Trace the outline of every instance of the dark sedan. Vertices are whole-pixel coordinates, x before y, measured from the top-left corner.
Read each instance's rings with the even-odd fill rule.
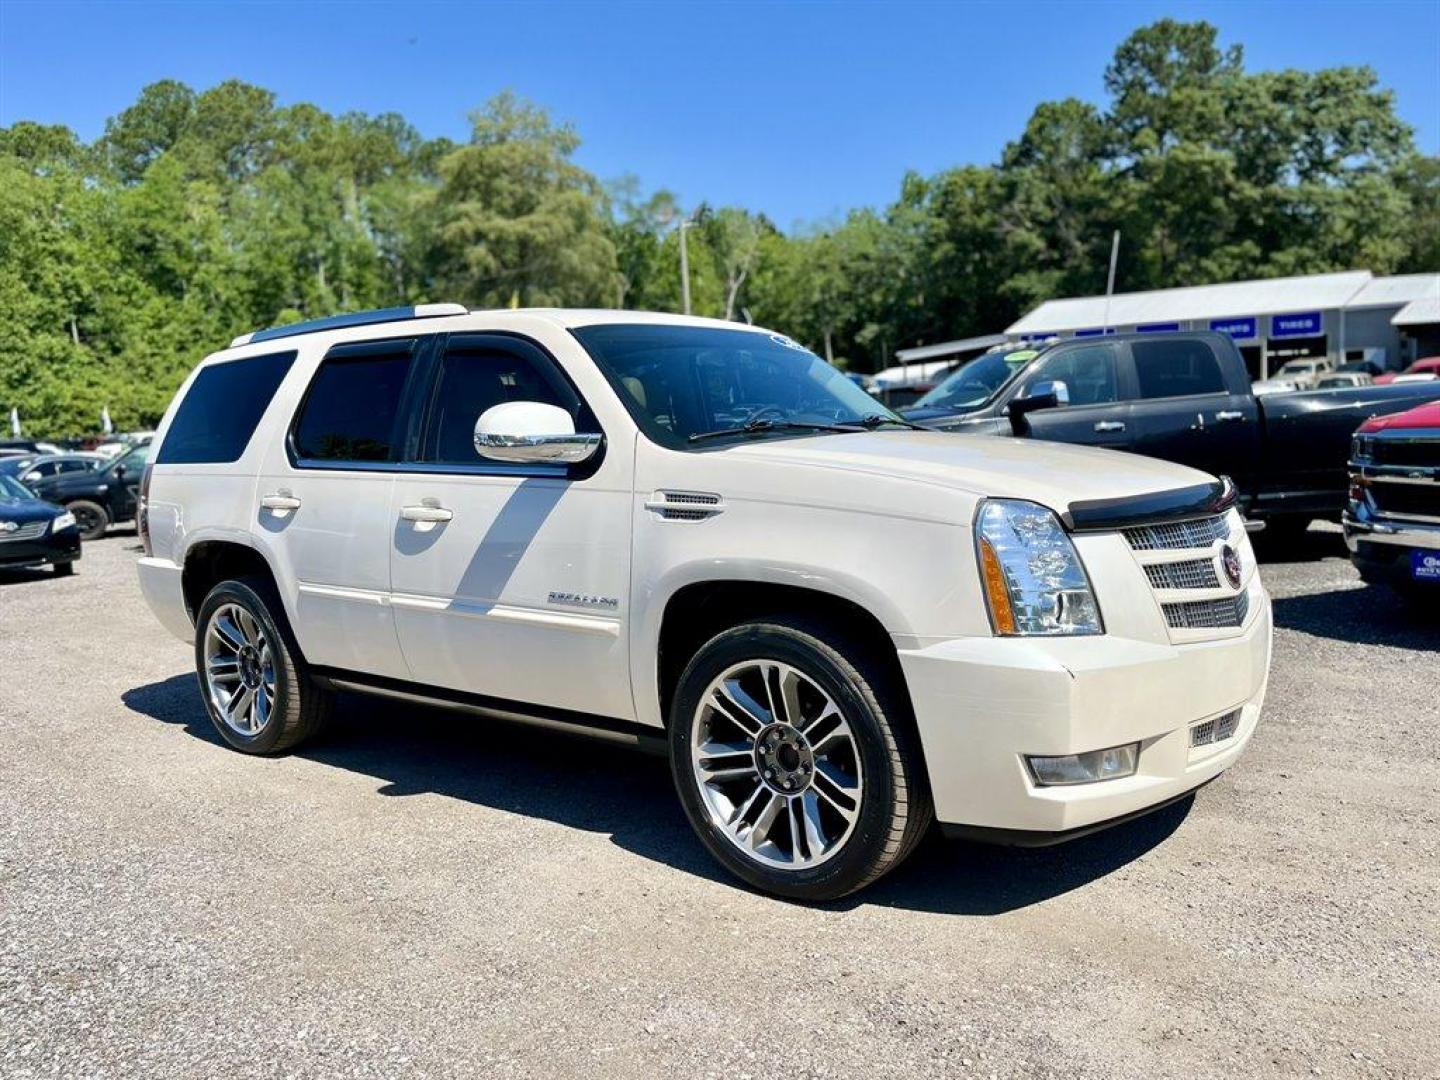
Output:
[[[73,573],[73,563],[81,557],[81,540],[74,516],[66,509],[38,498],[26,487],[11,477],[0,475],[0,570],[20,569],[52,564],[58,576]]]

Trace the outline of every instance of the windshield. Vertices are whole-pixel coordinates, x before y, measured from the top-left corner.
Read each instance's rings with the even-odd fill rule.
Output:
[[[1037,350],[1024,348],[985,354],[966,363],[926,394],[915,402],[914,408],[927,407],[961,409],[980,405],[987,401],[1038,354]]]
[[[27,470],[36,459],[32,457],[6,457],[0,459],[0,475],[17,476]]]
[[[579,328],[572,331],[616,387],[631,414],[652,439],[671,448],[691,448],[697,437],[752,425],[751,432],[735,432],[735,437],[820,435],[818,431],[785,425],[856,424],[873,417],[904,423],[848,377],[784,335],[744,330],[675,325],[608,324]]]
[[[30,500],[35,498],[34,494],[22,484],[8,475],[0,474],[0,498],[11,500]]]

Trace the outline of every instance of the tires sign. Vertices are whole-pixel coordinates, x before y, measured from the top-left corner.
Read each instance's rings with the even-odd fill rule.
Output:
[[[1316,311],[1271,316],[1271,338],[1278,338],[1319,336],[1323,331],[1323,317],[1321,312]]]

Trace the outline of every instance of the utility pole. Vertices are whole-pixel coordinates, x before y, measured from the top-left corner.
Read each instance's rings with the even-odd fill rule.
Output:
[[[683,311],[685,315],[691,315],[691,302],[686,231],[693,223],[687,216],[681,220],[679,227],[680,265]]]
[[[1120,232],[1117,228],[1113,234],[1107,283],[1104,319],[1102,327],[1102,335],[1109,327],[1110,299],[1114,290],[1120,238]]]

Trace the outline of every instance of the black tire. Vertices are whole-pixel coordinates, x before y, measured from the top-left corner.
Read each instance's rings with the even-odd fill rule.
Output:
[[[82,541],[95,541],[104,537],[111,521],[108,511],[99,503],[83,499],[67,503],[66,507],[75,517]]]
[[[207,713],[218,734],[233,748],[249,754],[275,754],[291,749],[320,732],[332,713],[335,693],[317,684],[306,671],[280,601],[271,583],[263,577],[221,581],[208,593],[196,617],[195,655],[197,678]],[[238,605],[258,622],[271,649],[275,679],[275,697],[267,720],[257,733],[245,734],[226,723],[207,688],[205,672],[206,658],[206,635],[217,610],[226,605]]]
[[[697,651],[680,677],[670,710],[668,729],[672,772],[687,818],[711,854],[734,875],[763,892],[807,902],[831,901],[871,884],[906,858],[926,833],[934,816],[919,745],[905,694],[886,665],[877,661],[872,651],[853,642],[828,621],[781,615],[741,624],[712,638]],[[830,697],[852,729],[864,778],[855,825],[833,855],[815,867],[791,870],[774,868],[741,853],[707,810],[690,760],[696,711],[711,682],[732,666],[752,659],[778,661],[799,670]]]
[[[53,564],[53,569],[55,577],[64,577],[73,575],[74,571],[74,564],[72,560],[65,562],[60,562]]]

